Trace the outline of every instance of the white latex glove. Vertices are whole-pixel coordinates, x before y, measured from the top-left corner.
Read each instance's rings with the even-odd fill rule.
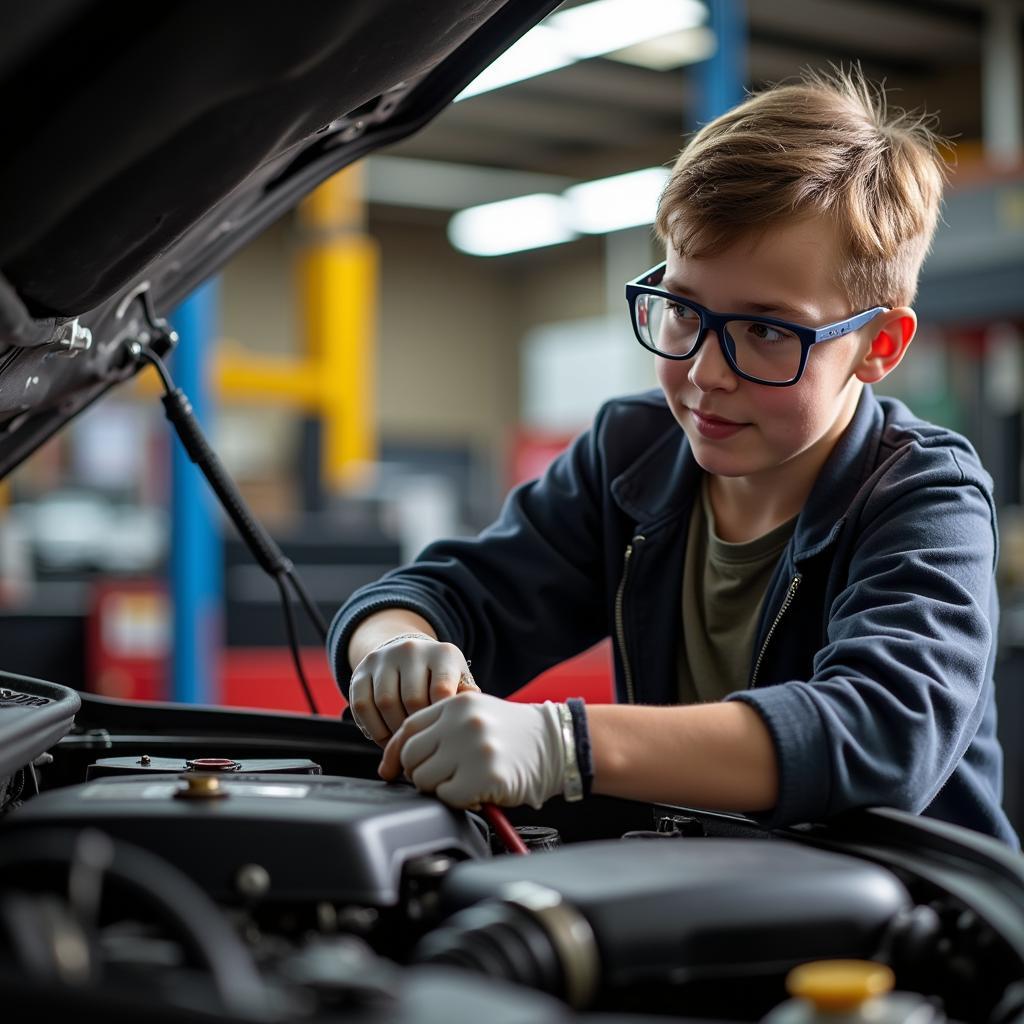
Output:
[[[479,693],[466,693],[416,712],[405,721],[386,746],[378,774],[391,781],[403,770],[420,792],[433,792],[448,805],[459,808],[475,808],[486,802],[509,807],[526,804],[539,809],[547,799],[562,792],[566,765],[558,712],[555,703],[522,704]]]
[[[423,634],[408,634],[382,644],[365,656],[355,668],[350,682],[349,700],[354,720],[364,735],[383,747],[408,716],[462,690],[478,691],[463,653],[453,644],[440,642]]]

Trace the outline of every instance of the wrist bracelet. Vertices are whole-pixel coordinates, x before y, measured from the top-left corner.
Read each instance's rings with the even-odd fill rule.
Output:
[[[575,743],[577,763],[581,777],[584,797],[590,796],[594,775],[593,759],[585,703],[582,698],[576,697],[567,699],[566,705],[571,713]]]
[[[578,764],[572,714],[566,704],[556,704],[559,719],[565,766],[562,796],[568,802],[577,801],[583,798],[583,783]]]
[[[404,639],[417,638],[434,639],[427,634],[419,631],[411,631],[398,634],[383,641],[371,649],[369,653],[373,653],[393,643]]]

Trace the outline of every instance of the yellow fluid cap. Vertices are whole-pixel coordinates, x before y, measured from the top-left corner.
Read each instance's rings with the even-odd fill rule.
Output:
[[[871,998],[891,991],[895,982],[894,973],[888,966],[871,961],[838,959],[809,962],[790,971],[787,977],[787,990],[791,996],[810,1000],[818,1010],[837,1011],[854,1009]]]

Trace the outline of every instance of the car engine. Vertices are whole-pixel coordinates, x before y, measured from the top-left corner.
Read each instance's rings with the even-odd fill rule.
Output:
[[[24,677],[3,676],[0,692],[0,1002],[8,1011],[73,1012],[116,1020],[231,1020],[488,1021],[588,1019],[762,1020],[787,1001],[786,977],[794,967],[816,961],[861,960],[889,965],[897,982],[889,999],[840,1018],[797,1005],[806,1020],[971,1021],[1000,1024],[1024,1020],[1024,878],[1018,856],[983,837],[895,812],[865,811],[837,823],[770,832],[743,816],[595,798],[571,806],[555,799],[542,810],[509,812],[530,855],[510,856],[484,818],[375,778],[376,752],[350,723],[273,714],[116,702]]]

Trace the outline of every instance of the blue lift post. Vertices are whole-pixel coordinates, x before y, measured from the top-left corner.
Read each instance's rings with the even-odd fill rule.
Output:
[[[691,67],[697,94],[694,115],[698,128],[722,114],[743,100],[747,73],[747,25],[745,0],[705,0],[709,11],[709,26],[714,33],[717,45],[712,57]]]
[[[169,569],[172,609],[172,700],[185,703],[219,703],[218,678],[223,629],[223,551],[215,499],[197,466],[191,462],[176,436],[172,434],[172,467],[171,536]],[[210,410],[208,373],[208,351],[218,332],[219,281],[214,279],[197,288],[169,317],[181,339],[171,361],[174,382],[188,397],[201,426],[209,433]]]

